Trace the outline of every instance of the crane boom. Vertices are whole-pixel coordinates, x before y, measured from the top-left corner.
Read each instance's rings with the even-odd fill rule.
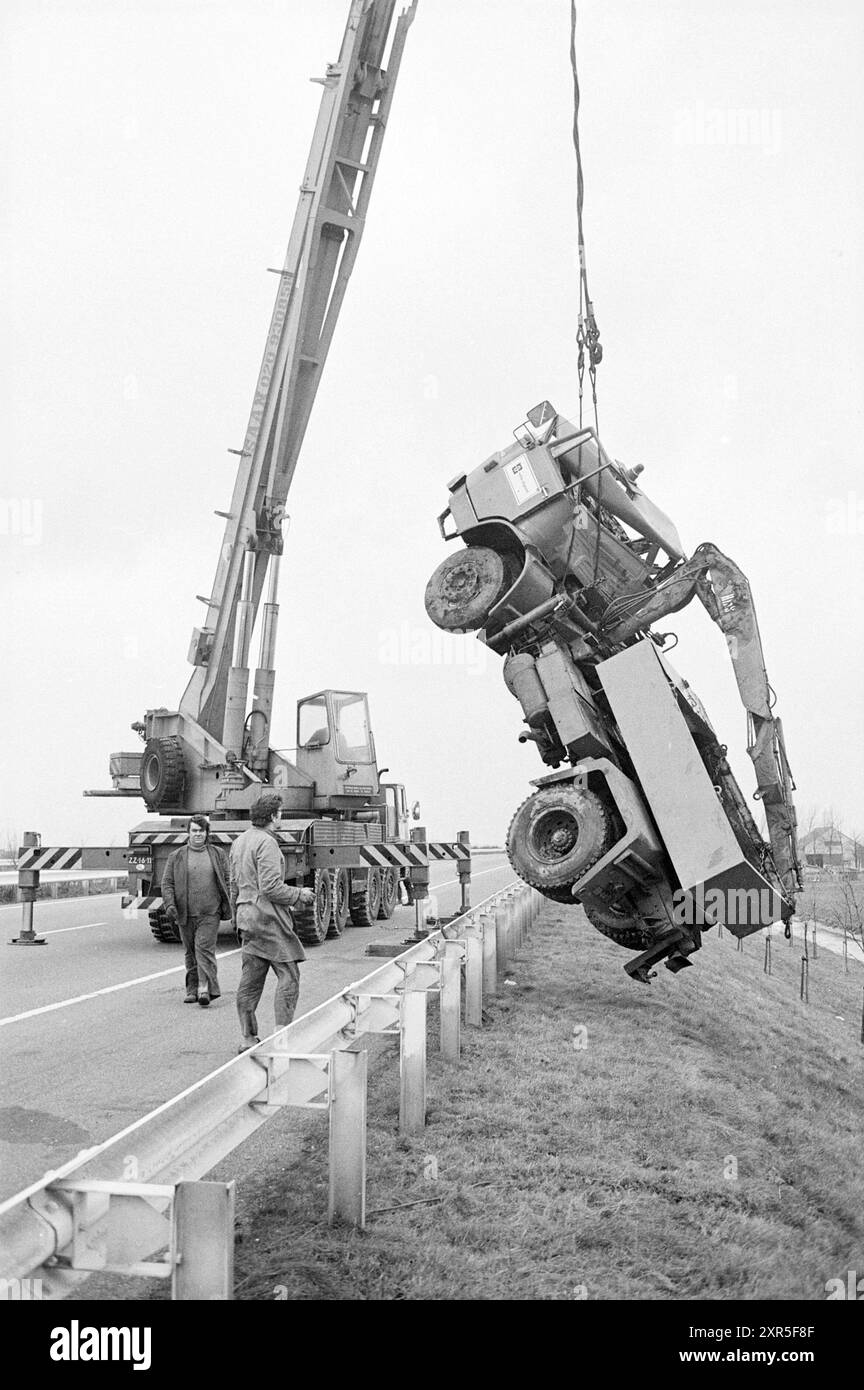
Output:
[[[392,28],[395,0],[353,0],[338,62],[327,67],[321,104],[277,293],[204,626],[194,634],[190,657],[195,669],[180,703],[180,713],[239,757],[246,718],[249,643],[269,568],[271,572],[260,662],[256,676],[257,746],[266,748],[270,723],[276,619],[276,583],[284,508],[341,305],[361,239],[406,36],[416,10],[416,1],[397,18],[385,70],[385,55]]]

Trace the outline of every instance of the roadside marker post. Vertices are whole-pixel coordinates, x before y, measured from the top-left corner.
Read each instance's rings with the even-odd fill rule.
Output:
[[[46,937],[37,937],[33,925],[34,903],[37,898],[40,884],[40,871],[36,869],[18,869],[18,884],[19,898],[22,908],[22,923],[19,937],[10,939],[8,944],[46,945]],[[23,834],[23,849],[38,849],[41,845],[41,838],[38,833],[28,831]]]

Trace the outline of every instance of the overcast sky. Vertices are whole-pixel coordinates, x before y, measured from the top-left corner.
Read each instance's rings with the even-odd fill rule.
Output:
[[[108,754],[142,747],[128,726],[149,707],[176,707],[189,675],[187,644],[210,588],[238,460],[276,286],[266,267],[281,265],[322,90],[308,81],[338,56],[349,1],[6,0],[2,7],[2,366],[0,831],[41,830],[45,843],[122,842],[144,803],[82,800],[84,787],[109,787]],[[864,833],[862,578],[862,190],[864,11],[856,1],[584,0],[579,25],[587,262],[605,353],[599,377],[601,435],[613,456],[644,465],[643,488],[675,520],[687,551],[711,539],[748,573],[802,806],[833,806],[847,830]],[[502,683],[499,660],[470,638],[445,639],[425,619],[423,588],[446,551],[435,526],[450,478],[508,443],[528,408],[546,396],[566,415],[576,411],[575,189],[567,0],[421,0],[408,41],[364,238],[287,505],[292,519],[283,566],[274,745],[293,746],[295,700],[324,686],[369,690],[379,761],[421,801],[424,822],[438,838],[468,827],[477,842],[499,842],[531,779],[545,771],[532,747],[519,747],[520,709]],[[681,636],[674,663],[700,694],[748,795],[753,788],[742,713],[722,637],[698,604],[663,625]]]

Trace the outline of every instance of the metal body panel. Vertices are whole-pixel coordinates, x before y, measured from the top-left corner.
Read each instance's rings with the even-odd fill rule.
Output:
[[[653,642],[646,639],[598,665],[598,673],[639,780],[644,795],[682,888],[687,890],[716,888],[723,892],[738,889],[772,892],[772,884],[744,857],[682,715]]]

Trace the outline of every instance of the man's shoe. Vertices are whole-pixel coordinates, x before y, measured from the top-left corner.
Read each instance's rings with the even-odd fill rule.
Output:
[[[237,1051],[239,1055],[249,1050],[261,1041],[257,1037],[249,1041],[243,1041]]]
[[[192,1003],[197,1003],[197,994],[193,992],[188,992],[185,996],[183,1003],[187,1004]]]
[[[199,991],[197,998],[198,1004],[203,1007],[209,1007],[210,1001],[210,994],[206,991]]]

